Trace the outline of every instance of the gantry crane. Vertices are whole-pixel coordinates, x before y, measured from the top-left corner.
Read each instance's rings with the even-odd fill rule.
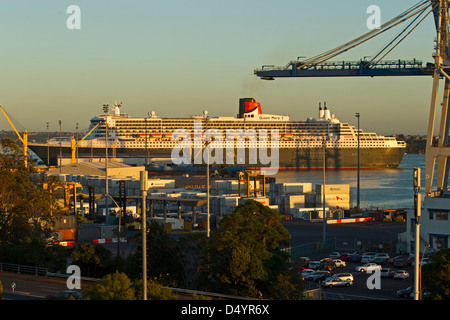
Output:
[[[290,61],[285,67],[264,66],[260,69],[254,70],[254,74],[264,80],[272,80],[276,78],[299,77],[325,77],[378,76],[433,76],[433,82],[427,136],[426,155],[425,192],[427,196],[432,195],[433,176],[437,167],[437,192],[447,188],[448,182],[450,147],[449,135],[450,115],[449,111],[450,97],[450,56],[449,7],[448,0],[422,0],[395,18],[362,36],[326,52],[305,60]],[[386,61],[381,60],[414,30],[429,14],[433,14],[437,34],[434,58],[434,63],[427,63],[424,67],[422,62],[414,59],[409,61],[401,60]],[[408,20],[411,22],[387,45],[371,60],[362,59],[358,61],[328,61],[331,59],[363,43]],[[441,78],[445,79],[442,102],[442,107],[437,147],[433,145],[433,137],[438,97],[439,82]]]
[[[99,126],[102,122],[103,121],[100,121],[80,140],[77,142],[73,135],[71,137],[71,150],[72,164],[75,164],[76,162],[76,148]]]
[[[396,17],[381,25],[379,29],[374,29],[367,33],[355,39],[326,52],[304,60],[292,60],[283,67],[269,66],[264,66],[260,69],[254,70],[254,74],[264,80],[274,80],[275,78],[296,77],[338,77],[367,76],[371,77],[378,76],[416,76],[433,75],[434,65],[428,62],[424,67],[422,61],[416,60],[381,60],[388,54],[412,32],[430,13],[434,12],[437,5],[432,3],[440,1],[438,0],[431,0],[431,9],[430,6],[430,0],[423,0],[417,4]],[[351,49],[409,20],[409,24],[392,40],[379,52],[371,60],[362,59],[359,61],[331,61],[329,60]]]
[[[22,143],[23,144],[24,164],[25,168],[29,167],[28,166],[28,135],[27,130],[24,131],[23,136],[21,136],[15,127],[5,111],[1,105],[0,108],[5,116],[7,120],[15,132],[19,139]]]

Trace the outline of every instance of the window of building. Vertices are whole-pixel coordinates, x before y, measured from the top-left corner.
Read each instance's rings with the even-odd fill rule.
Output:
[[[448,220],[448,211],[439,211],[435,213],[436,217],[436,220]]]
[[[436,220],[448,220],[449,211],[447,210],[429,210],[429,219],[431,220],[435,219]]]

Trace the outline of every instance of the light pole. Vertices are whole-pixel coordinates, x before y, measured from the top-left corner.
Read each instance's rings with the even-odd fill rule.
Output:
[[[323,242],[325,246],[326,236],[326,206],[325,195],[326,175],[326,139],[324,136],[323,143],[323,181],[322,194],[323,200],[322,198],[323,206]]]
[[[63,121],[59,120],[60,134],[60,155],[59,172],[62,173],[62,122]]]
[[[209,156],[209,150],[208,146],[212,142],[208,141],[205,146],[205,150],[207,154],[206,165],[206,175],[207,199],[207,236],[209,239],[210,235],[210,179]],[[205,134],[205,139],[206,137],[206,130],[207,132],[209,118],[205,112],[206,127]]]
[[[356,113],[355,115],[357,118],[358,128],[357,137],[358,141],[357,150],[357,208],[359,211],[360,207],[360,113]]]
[[[76,139],[77,143],[76,148],[76,161],[78,164],[78,129],[79,123],[76,123]]]
[[[108,122],[107,117],[109,109],[109,105],[104,103],[103,107],[105,114],[105,192],[107,196],[109,194],[108,183]],[[108,224],[109,213],[108,202],[108,197],[106,197],[105,200],[105,215],[106,213],[105,219],[105,223]]]
[[[142,197],[142,206],[141,210],[142,224],[142,277],[143,284],[142,285],[143,296],[143,300],[147,300],[147,262],[146,233],[147,229],[146,222],[146,209],[147,187],[148,187],[147,182],[147,171],[145,170],[140,172],[141,191]]]
[[[420,179],[421,177],[420,172],[420,168],[414,168],[413,182],[414,192],[414,206],[415,212],[414,210],[415,218],[415,258],[414,291],[414,300],[419,300],[419,289],[420,267],[419,262],[420,240],[420,223],[419,221],[421,213],[421,194],[419,193],[420,189]]]
[[[50,157],[49,153],[50,155],[49,148],[49,122],[47,122],[47,165],[49,169],[50,167]]]

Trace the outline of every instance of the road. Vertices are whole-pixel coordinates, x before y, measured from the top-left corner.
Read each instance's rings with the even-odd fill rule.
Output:
[[[3,299],[20,300],[26,300],[45,299],[46,296],[55,295],[59,292],[67,290],[66,279],[50,277],[38,276],[0,271],[0,280],[3,286]],[[82,281],[81,284],[81,290],[92,284],[91,283]],[[13,281],[16,285],[14,291],[10,288]]]

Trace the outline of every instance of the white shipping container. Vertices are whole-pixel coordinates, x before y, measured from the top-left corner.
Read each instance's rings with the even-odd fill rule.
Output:
[[[283,183],[281,188],[283,193],[308,193],[312,191],[312,183]]]
[[[325,194],[350,194],[350,185],[348,184],[326,184],[325,187]],[[319,194],[323,194],[323,189],[324,189],[322,184],[318,185],[316,185],[316,194],[321,195]]]

